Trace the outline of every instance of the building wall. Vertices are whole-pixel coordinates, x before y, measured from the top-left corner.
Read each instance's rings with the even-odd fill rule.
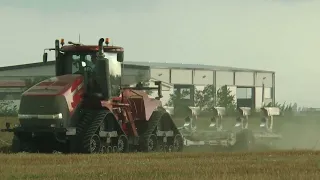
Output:
[[[194,70],[193,77],[193,83],[197,85],[204,85],[213,84],[215,80],[213,79],[215,79],[214,75],[214,71],[206,70]]]
[[[250,87],[254,86],[254,72],[235,72],[235,85],[238,86],[250,86]]]
[[[274,78],[272,73],[251,72],[229,71],[222,71],[189,69],[161,68],[150,68],[150,70],[136,69],[125,68],[123,75],[122,84],[131,84],[136,83],[139,74],[139,79],[145,80],[153,78],[160,81],[174,85],[175,84],[186,84],[190,85],[194,84],[198,90],[203,89],[205,85],[211,84],[215,85],[217,89],[223,86],[223,85],[227,85],[231,89],[233,94],[237,96],[237,86],[250,87],[255,87],[256,94],[255,99],[256,107],[259,108],[261,104],[262,86],[263,80],[266,88],[265,93],[269,93],[274,94],[272,87],[273,87],[274,83]],[[17,79],[21,79],[22,77],[39,76],[54,76],[54,65],[49,65],[47,66],[35,67],[13,70],[1,71],[0,79],[12,80]],[[164,90],[163,95],[166,96],[162,100],[168,99],[170,93],[173,93],[173,88],[168,90]],[[272,101],[272,97],[268,97],[268,95],[265,95],[266,103]]]
[[[24,79],[25,77],[44,76],[54,76],[55,74],[55,66],[53,65],[49,65],[47,66],[35,67],[16,70],[12,70],[2,71],[1,72],[0,80],[9,80]],[[142,76],[140,78],[143,80],[148,80],[150,77],[150,70],[141,69],[125,68],[123,72],[122,83],[123,84],[131,84],[137,81],[137,76],[140,72]]]
[[[150,79],[150,70],[139,69],[135,69],[125,68],[123,72],[122,78],[121,81],[122,81],[121,84],[126,84],[126,85],[135,83],[139,80],[142,81],[146,81]]]
[[[55,74],[55,70],[54,65],[47,65],[49,66],[34,67],[19,69],[11,70],[1,71],[1,76],[8,76],[6,77],[15,76],[53,76]]]
[[[233,95],[235,95],[235,102],[238,96],[244,96],[241,94],[237,94],[237,87],[255,88],[255,98],[254,100],[256,108],[260,108],[262,100],[261,101],[262,93],[262,83],[264,80],[265,86],[265,102],[266,104],[273,101],[271,96],[275,92],[272,92],[273,82],[273,77],[272,73],[251,72],[231,71],[225,71],[203,70],[181,69],[157,68],[151,68],[150,73],[152,78],[157,79],[164,82],[175,84],[194,84],[197,90],[202,90],[206,85],[211,84],[215,84],[217,89],[221,88],[223,86],[227,84]],[[269,93],[270,95],[266,95]]]
[[[264,84],[265,82],[265,87],[272,87],[273,83],[272,77],[272,73],[237,72],[227,71],[200,70],[182,69],[169,69],[151,68],[151,70],[145,70],[124,68],[126,69],[122,72],[124,77],[123,82],[128,83],[124,80],[129,78],[129,82],[135,81],[137,74],[142,73],[144,81],[150,78],[157,79],[164,82],[175,84],[189,84],[202,85],[213,84],[215,83],[217,88],[218,88],[224,85],[251,86],[262,86],[262,81],[265,76]],[[20,76],[28,77],[37,76],[54,76],[54,65],[49,65],[47,66],[35,67],[13,70],[1,71],[0,79],[4,79],[8,80],[12,79],[16,79]]]
[[[234,73],[231,71],[216,71],[216,88],[218,89],[225,85],[234,85]]]
[[[264,81],[265,87],[271,87],[273,86],[273,82],[272,73],[258,73],[260,72],[256,73],[255,78],[255,86],[262,86],[262,82]],[[265,78],[264,80],[262,79]]]
[[[256,109],[258,109],[262,107],[262,87],[255,87],[256,95],[257,93],[255,101],[256,105]],[[265,87],[264,94],[265,101],[264,104],[266,105],[271,102],[272,102],[272,96],[271,98],[272,93],[271,90],[272,88]]]
[[[171,69],[171,79],[170,83],[175,84],[193,84],[192,76],[193,74],[192,70],[186,69],[187,70],[181,69]]]
[[[163,82],[170,83],[171,79],[170,81],[170,69],[163,69],[155,68],[151,68],[150,70],[150,74],[151,78],[153,78]]]

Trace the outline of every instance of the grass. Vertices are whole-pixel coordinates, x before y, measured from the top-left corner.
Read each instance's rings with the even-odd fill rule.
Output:
[[[0,154],[0,171],[1,179],[66,179],[70,180],[75,179],[115,179],[119,180],[124,179],[128,180],[133,179],[160,179],[193,180],[220,179],[224,180],[243,179],[250,179],[255,180],[266,179],[270,180],[283,179],[320,179],[320,151],[316,151],[320,146],[318,143],[320,133],[318,132],[319,124],[316,117],[302,117],[280,118],[280,117],[275,120],[277,130],[283,134],[284,139],[278,142],[273,150],[268,152],[248,152],[208,152],[201,148],[190,149],[182,153],[152,153],[106,154],[78,155],[46,154]],[[4,141],[10,142],[12,137],[10,133],[0,133],[0,139]],[[0,126],[4,127],[5,121],[15,122],[16,118],[8,118],[6,119],[0,119]],[[199,127],[206,127],[209,122],[205,119],[199,119]],[[251,120],[249,127],[256,126],[259,122],[257,118]],[[226,126],[233,123],[234,119],[226,119]],[[182,125],[183,121],[177,120],[178,126]],[[310,149],[300,151],[291,149]]]
[[[112,179],[117,180],[158,179],[193,180],[219,179],[223,180],[246,179],[262,180],[265,179],[271,180],[282,179],[320,179],[319,160],[320,152],[304,151],[277,151],[279,152],[257,153],[172,153],[153,153],[145,154],[141,153],[129,154],[80,155],[62,155],[26,154],[4,155],[0,155],[0,167],[1,179],[66,179],[70,180],[75,179]]]

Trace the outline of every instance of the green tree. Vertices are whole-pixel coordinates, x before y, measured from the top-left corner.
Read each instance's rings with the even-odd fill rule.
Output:
[[[235,96],[231,94],[233,92],[226,86],[228,85],[223,85],[217,92],[217,106],[224,107],[225,107],[227,112],[234,112],[236,107],[236,106],[235,99],[234,101]]]
[[[202,111],[206,104],[205,101],[203,94],[203,91],[199,90],[196,89],[195,92],[194,100],[195,102],[195,106],[200,107],[201,112]]]
[[[12,105],[15,103],[12,101],[0,101],[0,116],[13,116],[17,114],[17,105]]]
[[[212,111],[215,105],[215,89],[214,85],[206,85],[203,90],[196,90],[195,93],[195,106],[201,107],[200,108],[201,110]]]
[[[187,90],[181,90],[180,94],[179,91],[176,89],[175,89],[173,94],[170,94],[170,96],[168,102],[164,105],[168,106],[172,106],[176,105],[181,104],[181,99],[183,99],[190,95],[190,92]]]

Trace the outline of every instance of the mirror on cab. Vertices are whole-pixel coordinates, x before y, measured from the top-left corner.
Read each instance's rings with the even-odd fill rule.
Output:
[[[49,54],[45,52],[43,55],[43,62],[46,63],[47,61],[48,55]]]
[[[119,62],[123,62],[124,58],[124,52],[118,52],[117,55],[117,61]]]

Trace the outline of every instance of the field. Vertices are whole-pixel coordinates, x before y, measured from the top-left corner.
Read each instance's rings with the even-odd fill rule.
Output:
[[[161,154],[124,154],[102,155],[30,155],[26,154],[20,155],[2,155],[0,166],[1,179],[76,179],[109,179],[120,180],[124,179],[128,180],[135,179],[164,179],[189,180],[219,179],[223,180],[244,179],[260,180],[267,179],[271,180],[282,179],[320,179],[320,174],[319,167],[320,163],[319,152],[298,151],[298,152],[249,153],[197,153]]]
[[[271,149],[268,145],[256,152],[214,152],[209,149],[193,148],[195,149],[186,149],[186,152],[173,154],[165,153],[148,154],[138,153],[123,154],[83,155],[41,154],[0,154],[0,169],[1,179],[121,179],[179,179],[187,180],[190,179],[231,179],[320,179],[320,150],[320,143],[318,143],[320,137],[319,128],[318,117],[312,116],[303,117],[277,118],[275,123],[275,128],[283,134],[283,139],[273,144]],[[0,144],[3,148],[11,139],[11,134],[7,133],[0,133]],[[15,121],[17,120],[8,118],[1,120],[0,125],[4,127],[4,121]],[[249,126],[255,126],[259,123],[258,119],[253,119]],[[207,126],[207,120],[203,119],[198,127]],[[235,121],[228,118],[229,123]],[[181,121],[176,122],[181,125]]]

